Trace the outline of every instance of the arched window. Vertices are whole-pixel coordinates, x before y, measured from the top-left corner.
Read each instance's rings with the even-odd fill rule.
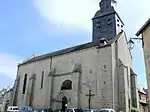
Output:
[[[44,71],[42,71],[41,82],[41,90],[43,87],[44,75]]]
[[[27,78],[27,74],[25,74],[24,78],[23,87],[22,94],[25,94],[26,88]]]
[[[72,81],[68,80],[67,80],[63,82],[61,86],[61,90],[68,90],[72,89]]]

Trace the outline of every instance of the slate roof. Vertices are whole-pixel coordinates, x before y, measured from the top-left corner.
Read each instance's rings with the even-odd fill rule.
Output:
[[[131,75],[136,75],[137,76],[137,74],[135,74],[135,73],[131,67],[130,70]]]
[[[44,54],[45,55],[36,56],[26,61],[24,61],[18,65],[18,66],[33,62],[38,61],[40,60],[49,58],[65,54],[72,52],[81,50],[89,48],[96,46],[100,48],[107,47],[105,46],[110,46],[111,44],[117,40],[118,40],[118,39],[122,34],[124,32],[120,32],[118,35],[113,38],[109,40],[108,39],[108,43],[104,45],[100,45],[100,41],[95,41],[83,44],[68,48],[60,50],[50,53]]]
[[[150,25],[150,17],[147,21],[140,29],[135,35],[138,36]]]
[[[115,8],[112,8],[112,10],[104,11],[104,12],[100,10],[98,10],[92,19],[92,20],[103,16],[114,14],[116,14],[124,26],[124,23],[117,12],[113,9]]]

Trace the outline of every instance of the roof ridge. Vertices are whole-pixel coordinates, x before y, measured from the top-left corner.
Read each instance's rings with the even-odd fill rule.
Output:
[[[39,60],[48,58],[56,56],[65,54],[76,51],[89,48],[96,46],[98,46],[100,48],[105,47],[110,45],[117,40],[118,40],[121,35],[122,35],[123,31],[121,32],[117,35],[111,39],[110,39],[106,45],[102,45],[98,44],[100,43],[99,39],[98,41],[89,42],[84,44],[77,45],[72,47],[66,48],[56,51],[49,53],[48,53],[34,57],[28,60],[24,61],[18,65],[18,66],[26,64],[32,62],[38,61]]]

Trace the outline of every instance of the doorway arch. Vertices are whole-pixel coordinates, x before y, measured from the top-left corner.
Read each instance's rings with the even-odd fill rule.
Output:
[[[62,99],[62,110],[66,111],[64,110],[67,108],[68,104],[68,100],[66,96],[65,95]]]
[[[56,100],[53,101],[52,108],[54,108],[54,110],[62,109],[62,99],[63,101],[67,99],[67,106],[68,108],[71,104],[71,98],[72,100],[71,93],[68,91],[60,91],[54,99]],[[65,97],[67,98],[64,98]]]

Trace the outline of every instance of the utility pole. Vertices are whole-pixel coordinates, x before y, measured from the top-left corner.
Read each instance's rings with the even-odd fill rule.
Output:
[[[89,110],[91,107],[91,97],[96,95],[94,94],[92,94],[90,89],[89,88],[89,93],[85,95],[89,97],[88,98]]]

